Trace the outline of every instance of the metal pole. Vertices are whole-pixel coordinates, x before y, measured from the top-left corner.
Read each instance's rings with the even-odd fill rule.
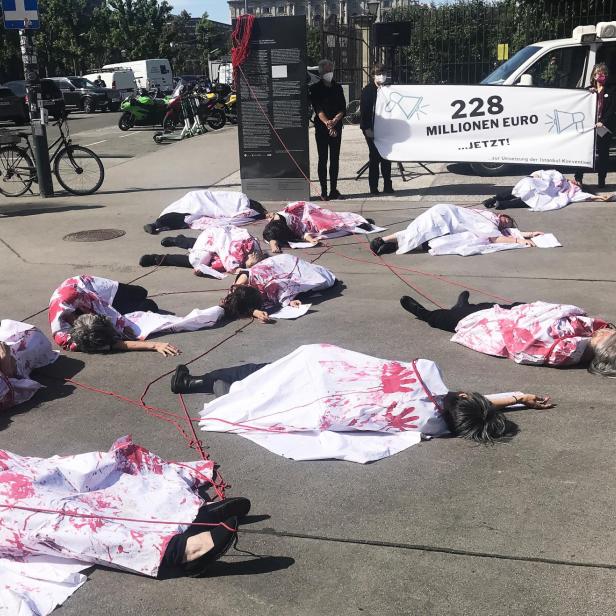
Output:
[[[20,30],[20,39],[24,72],[33,139],[33,145],[40,196],[44,198],[53,197],[54,194],[45,122],[42,110],[41,84],[39,76],[39,72],[32,34],[29,30]]]

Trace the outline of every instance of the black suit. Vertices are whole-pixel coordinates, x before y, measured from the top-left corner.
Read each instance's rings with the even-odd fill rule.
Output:
[[[371,193],[378,191],[379,173],[379,165],[384,184],[384,189],[389,191],[392,187],[391,178],[391,162],[386,160],[381,157],[374,143],[373,137],[368,137],[365,132],[367,130],[373,130],[375,107],[378,89],[373,81],[362,89],[360,103],[360,127],[364,133],[365,138],[369,149],[369,184]]]

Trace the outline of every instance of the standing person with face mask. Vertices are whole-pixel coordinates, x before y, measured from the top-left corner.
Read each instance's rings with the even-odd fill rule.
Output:
[[[597,94],[597,100],[596,127],[597,131],[596,142],[596,162],[595,166],[598,176],[598,188],[605,188],[609,161],[609,153],[613,132],[616,128],[616,89],[607,85],[608,69],[607,64],[601,63],[594,66],[591,76],[591,84],[589,89]],[[578,170],[575,174],[576,181],[581,184],[583,180],[583,170]]]
[[[364,134],[369,150],[369,181],[370,193],[374,195],[379,194],[378,186],[379,178],[379,165],[384,184],[383,192],[389,194],[394,192],[391,179],[391,162],[381,157],[374,143],[374,115],[378,89],[386,82],[385,66],[380,63],[376,63],[371,71],[372,81],[362,89],[360,104],[360,127]]]
[[[321,80],[310,88],[311,103],[315,113],[315,133],[318,155],[318,174],[321,187],[321,196],[322,200],[335,199],[340,199],[342,196],[337,188],[342,129],[342,120],[346,112],[346,101],[341,85],[333,80],[334,63],[329,60],[323,58],[318,65]],[[328,195],[327,174],[328,155],[330,160],[329,169],[330,191]]]

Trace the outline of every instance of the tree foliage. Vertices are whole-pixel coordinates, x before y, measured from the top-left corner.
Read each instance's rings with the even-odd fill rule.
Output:
[[[412,25],[411,45],[398,50],[393,67],[401,81],[424,83],[476,83],[489,73],[500,60],[497,54],[498,44],[509,44],[509,56],[528,44],[538,41],[569,37],[574,27],[583,24],[592,24],[613,19],[610,0],[502,0],[498,2],[487,0],[458,0],[449,3],[429,4],[413,4],[404,8],[393,10],[387,17],[387,21],[410,21]],[[385,63],[392,65],[392,58],[388,55]]]
[[[169,58],[175,74],[190,73],[202,74],[206,72],[208,58],[223,55],[230,50],[230,36],[227,30],[220,30],[205,12],[196,24],[186,11],[173,15],[171,5],[165,0],[39,0],[42,27],[35,35],[41,74],[51,76],[84,73],[109,63],[159,57]],[[0,34],[0,81],[22,78],[21,58],[17,32],[1,29]]]

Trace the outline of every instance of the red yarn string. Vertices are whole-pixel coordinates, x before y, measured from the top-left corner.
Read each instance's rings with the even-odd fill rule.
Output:
[[[237,71],[246,60],[249,54],[249,50],[250,40],[255,19],[253,15],[241,15],[237,20],[231,36],[233,45],[231,52],[232,63],[234,70],[234,82],[237,83]]]
[[[145,519],[95,514],[88,514],[65,509],[61,510],[31,507],[19,505],[0,503],[0,508],[21,510],[36,513],[41,513],[61,515],[71,517],[91,519],[102,519],[115,521],[132,522],[154,524],[190,526],[207,527],[214,527],[221,526],[234,533],[237,529],[230,527],[223,522],[217,523],[195,522],[173,521]]]

